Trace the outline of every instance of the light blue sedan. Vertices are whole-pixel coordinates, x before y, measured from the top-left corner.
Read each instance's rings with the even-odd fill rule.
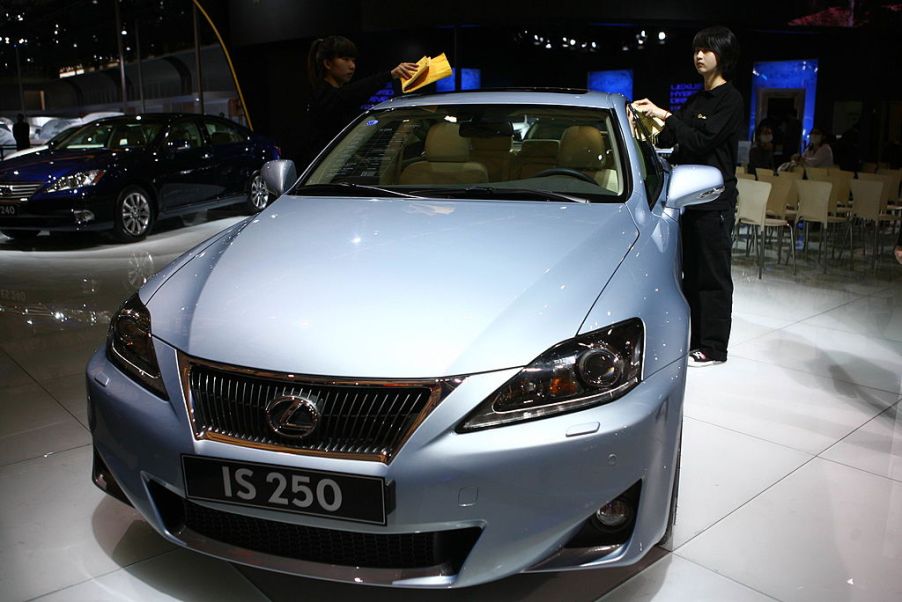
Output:
[[[112,320],[107,344],[87,365],[89,416],[95,451],[93,480],[107,492],[134,506],[163,537],[180,545],[230,561],[300,575],[353,583],[422,588],[466,587],[522,572],[617,567],[634,563],[670,534],[676,500],[689,323],[688,307],[680,290],[679,209],[717,197],[722,177],[713,167],[670,166],[656,155],[620,95],[566,91],[502,91],[407,97],[380,104],[347,127],[298,179],[291,161],[273,161],[263,168],[267,185],[281,197],[265,210],[208,240],[163,269],[122,306]]]

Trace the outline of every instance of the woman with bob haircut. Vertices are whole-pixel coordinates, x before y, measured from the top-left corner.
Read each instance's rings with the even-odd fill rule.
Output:
[[[725,191],[716,199],[708,203],[687,207],[681,219],[681,230],[683,258],[683,291],[690,306],[691,326],[688,364],[697,368],[726,362],[731,325],[733,283],[731,276],[731,238],[737,194],[735,171],[738,153],[738,143],[744,117],[743,98],[729,81],[739,57],[739,44],[733,32],[724,26],[712,26],[699,31],[694,37],[692,59],[696,70],[703,80],[703,89],[691,96],[676,114],[660,108],[646,98],[633,103],[633,109],[664,120],[665,125],[658,138],[658,146],[675,146],[671,159],[673,163],[710,165],[718,168],[723,176]]]
[[[317,154],[355,117],[361,113],[361,105],[372,95],[393,79],[408,78],[413,75],[417,67],[417,63],[403,62],[389,71],[380,72],[350,83],[356,71],[357,46],[344,36],[330,36],[313,41],[307,59],[307,73],[312,89],[312,96],[307,110],[308,126],[307,148],[310,160]]]

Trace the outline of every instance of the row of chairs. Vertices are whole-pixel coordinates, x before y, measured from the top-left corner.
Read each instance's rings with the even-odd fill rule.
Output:
[[[795,254],[794,227],[801,219],[805,222],[804,248],[807,252],[811,222],[820,224],[822,233],[817,256],[827,271],[823,255],[828,244],[831,229],[845,228],[849,245],[851,270],[854,252],[852,224],[862,226],[873,225],[873,254],[874,262],[881,252],[879,237],[880,229],[887,224],[896,225],[902,218],[898,212],[902,207],[897,205],[899,180],[897,174],[877,174],[859,173],[857,178],[851,178],[852,173],[839,170],[825,173],[810,172],[810,179],[804,180],[801,172],[781,172],[776,175],[759,171],[757,179],[740,176],[737,183],[739,198],[737,210],[737,226],[744,225],[753,229],[752,235],[757,255],[760,279],[763,270],[764,256],[764,238],[769,230],[778,229],[778,261],[782,261],[783,230],[788,230],[789,251],[795,271]]]

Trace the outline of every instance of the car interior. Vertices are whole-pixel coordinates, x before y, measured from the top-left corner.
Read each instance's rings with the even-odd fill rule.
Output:
[[[543,190],[606,196],[623,195],[624,183],[617,145],[612,143],[612,120],[606,111],[587,109],[484,107],[465,106],[387,111],[360,122],[330,151],[305,184],[348,183],[398,188],[481,186]]]

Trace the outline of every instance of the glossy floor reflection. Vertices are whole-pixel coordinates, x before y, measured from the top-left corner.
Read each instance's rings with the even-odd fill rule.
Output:
[[[641,565],[628,570],[521,575],[469,590],[431,592],[364,588],[275,574],[236,566],[170,546],[130,509],[101,493],[89,482],[91,452],[84,399],[83,368],[90,353],[102,343],[111,313],[137,286],[185,250],[242,218],[222,212],[187,227],[175,223],[136,245],[114,245],[97,236],[40,237],[35,243],[16,243],[0,235],[0,601],[49,600],[492,600],[566,600],[570,601],[693,600],[877,601],[902,599],[902,370],[902,269],[887,257],[875,266],[860,260],[851,273],[846,264],[831,264],[826,274],[811,260],[800,259],[798,274],[770,260],[760,281],[752,260],[737,253],[734,270],[736,292],[730,361],[721,366],[690,371],[686,402],[681,496],[672,550],[654,549]]]

